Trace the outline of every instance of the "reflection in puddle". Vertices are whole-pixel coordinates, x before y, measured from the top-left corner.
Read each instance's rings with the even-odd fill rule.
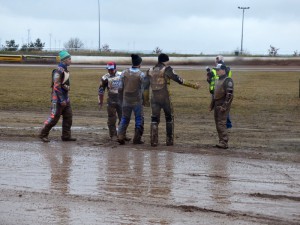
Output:
[[[171,206],[177,207],[184,206],[223,212],[228,214],[234,212],[246,213],[297,220],[297,201],[290,201],[288,197],[279,199],[258,199],[259,193],[263,194],[300,197],[300,184],[299,165],[276,162],[196,154],[181,154],[165,151],[112,148],[82,147],[72,143],[54,142],[47,144],[36,142],[0,142],[0,161],[1,189],[42,193],[57,197],[61,196],[62,201],[50,201],[44,208],[50,208],[52,221],[58,221],[62,224],[80,224],[80,218],[84,218],[85,223],[96,221],[100,221],[105,224],[113,224],[123,222],[130,224],[173,224],[171,215],[167,220],[161,213],[159,217],[153,217],[147,214],[150,206],[164,207]],[[142,205],[146,207],[145,212],[136,209]],[[86,209],[83,205],[89,202],[91,209]],[[105,207],[99,208],[99,204],[105,205]]]

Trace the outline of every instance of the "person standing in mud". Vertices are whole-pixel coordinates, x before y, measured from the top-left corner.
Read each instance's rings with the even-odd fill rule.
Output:
[[[162,53],[158,56],[158,63],[147,71],[145,85],[145,89],[149,91],[150,87],[152,91],[151,104],[152,113],[151,117],[150,134],[150,138],[151,146],[158,146],[158,126],[160,122],[160,112],[162,108],[165,114],[166,126],[166,146],[172,146],[174,142],[174,120],[173,109],[171,101],[169,92],[169,88],[170,80],[173,80],[181,85],[182,85],[196,89],[199,89],[199,84],[193,84],[183,79],[178,75],[177,75],[172,67],[168,65],[169,61],[169,55]],[[148,101],[149,95],[145,95],[146,99],[145,100],[146,103]]]
[[[49,142],[48,136],[50,131],[57,123],[62,115],[63,119],[62,124],[62,135],[61,137],[62,141],[76,141],[76,138],[71,137],[72,115],[72,110],[70,102],[70,99],[68,94],[70,89],[70,74],[67,67],[71,65],[71,56],[68,52],[63,50],[63,51],[59,52],[60,62],[57,68],[52,71],[52,82],[51,89],[52,87],[51,100],[51,113],[48,119],[44,122],[44,126],[42,128],[40,132],[39,137],[43,142]]]
[[[210,106],[210,111],[214,110],[214,116],[217,132],[218,132],[219,142],[215,147],[226,149],[228,148],[228,132],[226,126],[226,122],[231,106],[233,98],[234,86],[232,78],[228,77],[228,73],[226,71],[226,66],[222,64],[218,64],[214,69],[216,70],[218,77],[216,81],[214,93]]]
[[[121,77],[121,84],[119,90],[119,96],[122,101],[122,116],[121,121],[118,128],[118,141],[121,145],[125,144],[126,132],[128,126],[130,121],[132,112],[134,112],[135,120],[135,132],[133,140],[133,144],[143,144],[142,137],[144,130],[144,124],[143,99],[143,85],[145,74],[140,70],[140,66],[142,62],[142,58],[136,54],[131,54],[132,63],[132,67],[127,69],[122,72]]]
[[[209,91],[213,98],[215,86],[215,83],[218,78],[218,76],[216,70],[214,69],[211,70],[208,66],[206,69],[207,73],[207,81],[209,85]],[[217,66],[217,64],[222,64],[226,66],[226,72],[229,78],[230,77],[231,79],[232,75],[232,72],[230,68],[225,65],[224,58],[222,55],[217,55],[215,59],[215,66]],[[232,128],[232,123],[230,117],[230,115],[228,114],[226,123],[226,127],[229,129]]]
[[[109,135],[111,139],[112,140],[116,140],[117,136],[117,129],[116,123],[118,118],[118,126],[120,122],[122,115],[122,108],[118,93],[121,81],[121,72],[118,72],[116,67],[116,63],[114,62],[108,62],[106,67],[108,72],[107,74],[103,75],[101,79],[100,78],[100,83],[98,91],[98,98],[99,110],[101,110],[103,106],[104,95],[106,88],[108,93],[107,102],[107,110],[108,118],[107,123],[109,130]],[[125,141],[130,141],[130,138],[125,137]]]

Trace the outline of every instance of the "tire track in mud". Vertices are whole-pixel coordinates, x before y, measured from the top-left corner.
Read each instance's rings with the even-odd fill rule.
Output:
[[[287,224],[287,221],[280,218],[272,217],[265,216],[261,214],[256,214],[240,212],[236,211],[232,211],[228,212],[210,209],[202,208],[194,206],[184,205],[180,205],[178,206],[168,206],[180,209],[181,211],[188,212],[195,212],[214,213],[221,214],[225,215],[229,217],[246,217],[254,222],[259,222],[256,220],[260,220],[260,222],[275,225],[283,225]],[[299,225],[299,222],[295,221],[288,221],[288,224],[291,225]]]
[[[280,218],[272,216],[272,217],[267,216],[250,212],[228,211],[216,210],[203,207],[199,207],[191,205],[180,205],[166,204],[155,202],[138,201],[133,199],[115,198],[108,197],[104,196],[100,197],[77,195],[54,193],[47,193],[26,191],[22,191],[10,190],[2,189],[0,192],[6,196],[6,198],[15,199],[19,199],[19,201],[30,200],[35,202],[35,198],[42,199],[48,202],[53,201],[57,202],[58,205],[63,204],[63,202],[67,202],[70,204],[76,203],[81,204],[96,204],[100,207],[108,207],[111,205],[118,205],[118,207],[123,206],[125,207],[129,205],[137,210],[141,209],[141,207],[148,208],[153,209],[151,210],[162,212],[167,209],[174,210],[175,215],[180,216],[175,211],[180,211],[183,215],[191,213],[195,214],[200,213],[216,215],[223,215],[233,220],[237,220],[239,219],[245,221],[262,224],[283,225],[287,224],[292,225],[299,225],[299,221],[284,220]],[[274,198],[274,196],[270,196],[267,194],[254,193],[250,196],[257,197],[263,197]],[[30,211],[35,212],[38,210],[31,208],[33,209],[25,209],[25,211]],[[287,198],[290,196],[278,196],[278,198]],[[300,201],[300,198],[296,198],[296,201]],[[5,199],[0,200],[5,202]],[[42,208],[43,211],[46,208]]]
[[[298,202],[300,203],[300,197],[295,196],[281,195],[273,195],[269,194],[257,193],[253,193],[248,195],[251,197],[265,198],[273,200],[285,199]]]

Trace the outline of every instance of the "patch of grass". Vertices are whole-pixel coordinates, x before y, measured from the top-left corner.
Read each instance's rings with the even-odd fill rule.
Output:
[[[299,112],[299,75],[295,72],[233,72],[233,76],[235,87],[234,99],[232,109],[233,113],[243,116],[259,116],[267,113],[285,113],[289,115]],[[1,67],[0,76],[1,89],[0,90],[0,110],[5,110],[48,111],[50,106],[50,98],[51,90],[50,88],[52,68],[38,67]],[[170,87],[174,109],[177,115],[190,114],[207,114],[210,101],[205,71],[176,71],[185,79],[194,82],[199,82],[201,86],[200,90],[196,90],[182,86],[172,81]],[[100,69],[70,68],[71,74],[71,86],[70,97],[74,110],[92,111],[97,110],[97,99],[99,79],[107,71]]]

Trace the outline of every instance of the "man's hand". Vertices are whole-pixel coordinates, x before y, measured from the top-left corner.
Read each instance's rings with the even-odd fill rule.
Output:
[[[199,89],[200,88],[200,84],[198,83],[195,84],[195,89]]]

